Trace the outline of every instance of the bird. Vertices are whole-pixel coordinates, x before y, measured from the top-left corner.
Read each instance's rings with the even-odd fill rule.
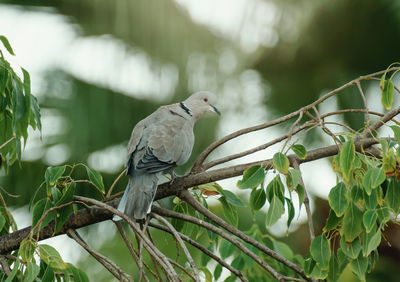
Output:
[[[127,168],[128,183],[123,196],[119,202],[118,210],[134,220],[143,220],[151,210],[152,203],[154,199],[157,189],[159,177],[164,173],[170,173],[174,177],[173,169],[187,162],[191,154],[194,143],[194,135],[193,128],[197,120],[206,113],[211,112],[221,115],[215,105],[217,101],[216,95],[208,91],[201,91],[193,94],[183,101],[179,103],[161,106],[154,112],[136,124],[131,135],[127,150],[128,155]],[[119,216],[115,215],[113,221],[122,220]]]

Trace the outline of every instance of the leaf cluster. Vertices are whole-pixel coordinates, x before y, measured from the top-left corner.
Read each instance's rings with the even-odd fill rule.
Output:
[[[13,69],[10,64],[5,58],[0,47],[0,166],[2,162],[1,160],[4,158],[6,167],[21,159],[21,139],[23,138],[25,144],[28,137],[28,127],[31,126],[34,130],[37,129],[41,130],[40,110],[37,99],[34,95],[31,94],[30,75],[24,68],[21,68],[23,75],[23,80],[18,76]],[[0,34],[0,40],[8,52],[12,55],[15,55],[6,37]]]

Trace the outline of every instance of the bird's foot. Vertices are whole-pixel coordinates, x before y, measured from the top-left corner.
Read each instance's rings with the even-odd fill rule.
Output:
[[[171,179],[169,183],[169,186],[173,186],[172,185],[177,177],[180,177],[173,171],[171,172],[170,173]]]

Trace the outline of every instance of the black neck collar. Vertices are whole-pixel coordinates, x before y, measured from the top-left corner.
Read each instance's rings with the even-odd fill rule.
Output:
[[[187,107],[186,106],[183,102],[180,102],[179,104],[182,109],[189,115],[192,116],[190,109]]]

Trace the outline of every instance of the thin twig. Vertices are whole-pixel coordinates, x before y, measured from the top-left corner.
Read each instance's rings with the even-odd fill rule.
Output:
[[[35,229],[39,227],[42,223],[45,217],[51,212],[66,207],[75,203],[76,202],[72,201],[55,207],[53,207],[45,211],[34,227],[31,230],[31,234],[33,235],[35,231]]]
[[[74,199],[92,204],[105,209],[112,213],[117,215],[124,219],[144,243],[144,246],[149,253],[149,254],[153,256],[162,267],[166,274],[168,279],[172,281],[180,281],[179,277],[169,262],[167,257],[153,244],[151,242],[142,231],[135,224],[130,218],[123,213],[113,207],[101,202],[94,199],[84,197],[80,196],[74,196]]]
[[[122,227],[121,223],[116,221],[113,221],[121,235],[128,249],[139,268],[139,271],[144,273],[143,268],[140,268],[139,263],[139,259],[136,251],[135,251],[124,230]],[[157,276],[145,263],[145,265],[150,272],[157,278]],[[148,281],[149,281],[147,275],[144,275],[145,280]]]
[[[182,270],[186,274],[194,281],[196,281],[196,278],[191,274],[181,265],[177,262],[171,259],[169,259],[170,263]]]
[[[179,234],[182,239],[198,249],[208,256],[215,260],[218,264],[220,264],[228,270],[235,275],[242,281],[247,281],[247,280],[240,271],[237,270],[223,260],[194,240],[187,236],[181,233],[179,233]],[[154,223],[150,222],[149,225],[155,228],[162,230],[171,234],[172,236],[172,232],[169,229],[164,226]]]
[[[7,206],[3,197],[1,193],[0,194],[0,201],[3,207],[6,214],[11,227],[14,233],[15,231],[16,233],[17,229],[16,224],[11,214],[8,210]]]
[[[303,111],[301,111],[297,119],[292,125],[289,131],[289,133],[285,141],[285,142],[282,147],[282,152],[290,140],[292,136],[294,133],[294,128],[298,125],[301,120],[303,116]]]
[[[151,257],[155,270],[158,276],[158,280],[161,282],[162,282],[161,276],[158,269],[157,263],[153,257]],[[149,229],[148,229],[146,225],[146,231],[149,238],[151,242],[155,245],[156,245],[153,239]]]
[[[349,131],[355,134],[358,133],[355,130],[348,126],[344,124],[337,122],[330,122],[324,121],[324,124],[328,124],[335,125],[343,127]]]
[[[398,70],[400,69],[399,67],[393,67],[386,70],[377,72],[359,77],[329,92],[312,103],[293,112],[285,116],[272,121],[267,122],[259,125],[239,130],[228,135],[218,140],[213,143],[202,152],[197,159],[190,173],[196,173],[201,172],[205,170],[202,166],[203,162],[209,155],[213,151],[218,147],[223,144],[235,138],[248,133],[253,132],[267,128],[274,125],[279,124],[291,119],[296,116],[301,112],[305,112],[315,106],[323,102],[334,95],[349,87],[354,85],[358,82],[362,80],[366,80],[375,79],[375,76],[388,72]]]
[[[125,272],[118,266],[108,258],[101,254],[91,249],[79,235],[75,230],[70,229],[66,232],[68,236],[73,239],[80,245],[100,263],[115,277],[121,281],[133,281],[129,275]]]
[[[4,256],[0,256],[0,261],[1,271],[3,272],[8,276],[9,276],[11,272],[10,267],[7,262],[6,258]]]
[[[106,196],[106,199],[109,199],[113,190],[117,183],[122,177],[124,175],[125,175],[127,169],[124,169],[114,181],[110,187],[110,188]]]
[[[363,101],[366,112],[365,115],[365,121],[368,125],[369,119],[370,121],[369,114],[369,109],[365,94],[364,93],[362,89],[360,81],[357,81],[356,84]]]
[[[193,196],[190,192],[186,190],[182,190],[178,196],[183,200],[190,204],[191,206],[202,214],[216,223],[220,226],[236,236],[260,250],[293,270],[299,274],[308,281],[309,279],[305,274],[303,270],[297,265],[282,256],[270,249],[251,237],[229,224],[202,206]]]
[[[209,223],[194,217],[188,215],[175,212],[161,208],[155,206],[154,212],[164,216],[172,217],[180,219],[196,224],[200,226],[208,229],[217,234],[234,245],[239,249],[245,254],[251,258],[269,273],[278,281],[282,279],[282,275],[264,261],[237,239],[223,231],[219,228]],[[191,200],[187,201],[187,196],[181,196],[181,199],[186,201],[190,204],[197,210],[197,206],[192,205]],[[226,225],[228,225],[232,228],[229,229],[236,229],[231,226],[225,222],[220,223],[216,222],[222,227],[226,229]],[[302,269],[296,265],[296,269],[302,272]],[[236,235],[240,232],[232,232],[229,230],[232,234]],[[184,190],[188,193],[193,197],[187,190]],[[193,198],[196,202],[198,201]],[[287,261],[284,257],[283,259]],[[259,242],[256,243],[260,244]]]
[[[194,273],[195,279],[196,282],[200,281],[198,271],[193,259],[190,253],[179,235],[177,231],[172,225],[172,224],[160,216],[156,214],[151,215],[153,216],[159,221],[163,223],[170,229],[176,240],[179,244],[183,250],[191,266]]]
[[[1,145],[0,146],[0,150],[1,150],[11,142],[15,139],[16,139],[16,138],[15,134],[14,136]]]
[[[202,167],[204,170],[208,170],[210,168],[223,163],[236,159],[240,158],[265,149],[284,140],[290,136],[294,135],[313,124],[313,122],[307,122],[289,134],[286,134],[273,140],[269,142],[253,148],[244,151],[239,153],[234,154],[203,164]]]

